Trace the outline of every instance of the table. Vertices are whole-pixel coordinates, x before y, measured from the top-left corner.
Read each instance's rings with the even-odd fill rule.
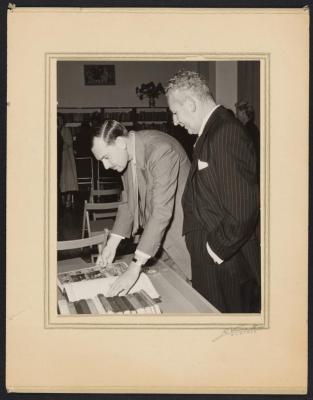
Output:
[[[151,266],[152,273],[147,273],[157,291],[160,295],[162,300],[159,305],[161,309],[162,313],[219,313],[219,311],[194,289],[172,269],[166,263],[161,260],[157,260],[156,263]],[[58,272],[65,272],[92,266],[80,258],[74,258],[68,260],[58,261]],[[129,263],[133,255],[119,257],[116,261],[120,260]],[[60,293],[58,290],[58,296],[60,299]]]

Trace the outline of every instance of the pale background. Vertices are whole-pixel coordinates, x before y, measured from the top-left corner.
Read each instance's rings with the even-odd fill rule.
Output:
[[[57,84],[58,96],[58,107],[90,107],[99,106],[126,107],[148,107],[148,99],[140,100],[136,94],[135,87],[150,81],[159,82],[165,87],[171,76],[180,69],[187,68],[200,71],[208,80],[211,89],[218,102],[222,102],[226,107],[231,108],[235,112],[235,103],[237,99],[237,62],[233,61],[223,62],[217,62],[212,65],[208,64],[204,65],[197,62],[169,62],[164,61],[158,62],[135,62],[134,66],[129,63],[112,61],[105,62],[97,61],[73,61],[69,62],[60,62],[57,68],[58,80]],[[84,64],[115,65],[116,84],[113,86],[86,86],[84,83],[83,68]],[[164,107],[168,106],[165,95],[161,95],[156,102],[157,106]]]
[[[26,9],[18,8],[8,13],[8,85],[7,284],[7,359],[6,384],[9,391],[68,392],[254,393],[305,393],[307,381],[307,294],[308,156],[308,11],[298,9],[266,10],[174,10]],[[53,314],[55,304],[52,291],[56,260],[56,175],[55,133],[56,107],[56,58],[68,59],[69,54],[86,59],[86,55],[111,59],[147,59],[226,60],[262,58],[261,80],[262,174],[262,246],[264,287],[262,320],[249,317],[220,315],[219,323],[239,324],[247,318],[249,324],[265,323],[266,328],[235,331],[214,328],[216,320],[206,316],[169,317],[173,325],[160,325],[153,329],[132,329],[126,326],[119,329],[106,329],[105,324],[66,327],[55,323],[58,317]]]
[[[201,73],[208,81],[211,93],[217,104],[221,104],[235,112],[235,103],[240,100],[248,101],[255,109],[254,121],[259,127],[259,89],[258,66],[253,64],[259,64],[259,61],[251,61],[247,63],[243,60],[237,61],[174,61],[170,60],[164,61],[133,62],[121,61],[85,61],[60,61],[57,66],[57,91],[58,107],[108,107],[147,107],[149,103],[147,98],[140,100],[135,91],[136,86],[152,81],[156,83],[160,83],[165,87],[172,76],[180,69],[190,69]],[[115,65],[115,85],[101,86],[93,86],[85,85],[84,78],[84,64]],[[156,101],[156,106],[168,107],[166,97],[163,93]]]

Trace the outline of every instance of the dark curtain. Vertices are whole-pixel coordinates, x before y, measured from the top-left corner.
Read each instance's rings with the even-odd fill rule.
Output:
[[[260,61],[238,61],[238,101],[242,100],[247,101],[253,106],[255,113],[255,117],[254,122],[260,130]]]

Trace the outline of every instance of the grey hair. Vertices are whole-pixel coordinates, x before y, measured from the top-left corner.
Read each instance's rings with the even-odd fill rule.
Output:
[[[209,88],[208,84],[205,78],[197,72],[193,71],[180,70],[169,80],[168,84],[165,89],[167,97],[171,90],[188,91],[194,95],[201,100],[204,100],[208,98],[214,99],[213,98]]]

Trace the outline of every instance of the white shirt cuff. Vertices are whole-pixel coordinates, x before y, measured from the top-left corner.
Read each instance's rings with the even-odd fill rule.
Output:
[[[135,256],[142,265],[144,265],[151,256],[137,249],[136,248],[135,255]]]
[[[208,252],[210,256],[213,260],[215,263],[219,264],[223,263],[224,260],[220,259],[213,251],[210,247],[208,243],[206,243],[206,247]]]

